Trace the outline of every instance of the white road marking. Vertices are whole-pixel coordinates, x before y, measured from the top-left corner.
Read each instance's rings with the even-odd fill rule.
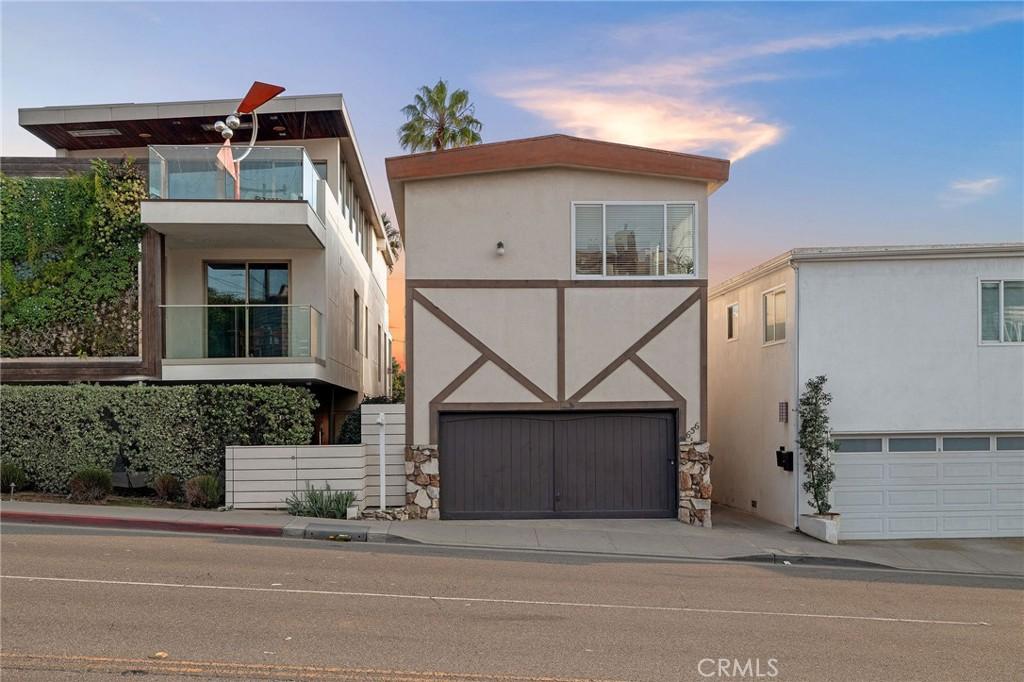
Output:
[[[294,594],[367,598],[474,603],[625,610],[753,616],[785,617],[911,624],[973,626],[991,626],[987,621],[959,621],[831,614],[743,610],[690,607],[619,604],[468,597],[423,595],[395,593],[340,591],[282,588],[268,588],[241,586],[173,583],[12,575],[0,575],[2,579],[31,581],[145,587]]]

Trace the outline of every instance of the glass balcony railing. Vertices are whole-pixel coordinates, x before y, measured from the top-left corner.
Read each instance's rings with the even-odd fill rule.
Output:
[[[267,358],[322,358],[321,313],[310,305],[229,305],[162,305],[165,332],[164,359]]]
[[[318,208],[319,176],[303,147],[285,146],[256,146],[246,154],[249,148],[244,146],[195,145],[191,146],[155,145],[149,147],[149,196],[154,199],[200,200],[305,200],[316,212]]]

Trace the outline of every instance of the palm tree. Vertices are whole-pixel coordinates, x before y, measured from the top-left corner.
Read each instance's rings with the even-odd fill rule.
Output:
[[[481,143],[482,123],[474,116],[475,106],[470,102],[468,90],[458,89],[449,93],[447,80],[440,80],[433,87],[421,86],[414,98],[414,103],[406,106],[401,110],[408,120],[398,130],[400,144],[410,152],[438,150]]]
[[[402,247],[401,235],[399,229],[394,225],[387,213],[381,213],[381,221],[388,245],[395,257],[396,263]],[[394,266],[389,266],[389,273]]]

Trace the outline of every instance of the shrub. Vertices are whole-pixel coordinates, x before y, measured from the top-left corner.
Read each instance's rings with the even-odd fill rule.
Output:
[[[353,444],[357,445],[361,443],[361,406],[367,404],[398,404],[403,402],[392,397],[384,396],[372,396],[364,399],[361,405],[347,415],[341,427],[338,440],[338,444]]]
[[[321,490],[310,484],[305,491],[291,494],[286,501],[288,513],[295,516],[305,516],[342,519],[346,518],[347,508],[355,502],[355,494],[351,491],[332,491],[329,484],[325,484],[325,488]]]
[[[152,485],[155,495],[160,500],[165,501],[174,500],[180,497],[181,493],[181,485],[179,479],[172,474],[162,474],[154,478]]]
[[[308,445],[313,435],[316,401],[309,391],[303,387],[246,385],[114,386],[79,385],[65,386],[29,386],[7,385],[0,387],[0,431],[3,435],[4,459],[20,466],[38,489],[50,492],[66,492],[69,479],[78,470],[90,467],[111,470],[119,460],[129,472],[171,474],[183,481],[206,472],[223,471],[226,445]]]
[[[12,484],[16,490],[23,490],[27,488],[28,484],[28,480],[23,469],[13,462],[4,462],[0,464],[0,495],[4,492],[10,492]]]
[[[105,499],[113,490],[112,475],[109,470],[98,468],[90,467],[79,470],[71,478],[68,485],[71,499],[81,502],[99,501]]]
[[[831,438],[828,407],[833,397],[823,389],[827,379],[823,374],[807,380],[804,392],[800,396],[798,412],[800,422],[797,443],[804,454],[804,468],[806,479],[803,483],[803,488],[812,498],[807,502],[820,514],[828,514],[831,508],[828,498],[835,475],[834,466],[830,453],[836,449],[836,444]]]
[[[213,508],[219,506],[221,499],[221,490],[220,483],[217,477],[210,475],[201,475],[188,480],[185,485],[185,498],[189,505],[196,507]]]

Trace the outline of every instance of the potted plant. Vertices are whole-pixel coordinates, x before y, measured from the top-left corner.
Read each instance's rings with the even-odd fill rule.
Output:
[[[828,408],[832,398],[824,389],[827,379],[823,374],[808,380],[799,401],[798,413],[800,421],[797,445],[803,453],[803,465],[805,476],[802,489],[809,495],[808,503],[814,510],[815,514],[802,514],[799,523],[799,531],[831,544],[838,544],[840,519],[839,513],[832,513],[829,498],[835,476],[834,465],[831,454],[836,448],[836,444],[831,438]]]

